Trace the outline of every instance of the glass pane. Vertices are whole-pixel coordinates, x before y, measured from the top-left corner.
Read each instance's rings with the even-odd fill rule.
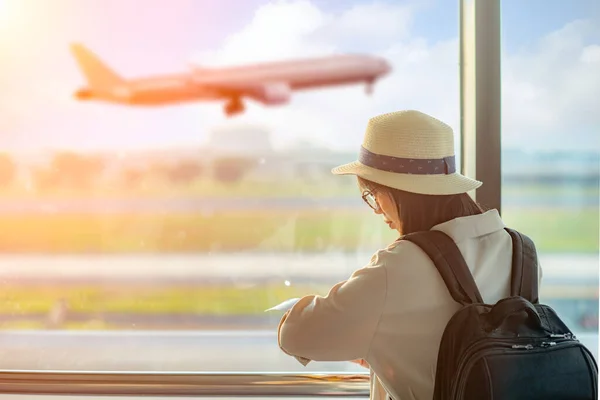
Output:
[[[600,137],[600,126],[598,94],[600,87],[600,28],[598,24],[597,3],[588,0],[570,3],[533,1],[533,2],[503,2],[503,38],[502,85],[503,93],[502,204],[503,216],[507,224],[531,237],[536,242],[544,275],[541,300],[555,308],[561,318],[597,356],[598,352],[598,289]],[[530,15],[540,15],[534,23]]]
[[[0,369],[241,371],[366,371],[352,363],[312,363],[306,368],[278,349],[275,332],[282,313],[264,311],[285,300],[312,293],[326,294],[332,285],[368,263],[372,254],[396,237],[362,200],[354,177],[332,177],[330,168],[355,159],[369,117],[403,108],[420,109],[452,125],[459,138],[458,9],[456,2],[398,2],[318,1],[101,0],[0,0],[0,129],[2,145],[0,160],[0,329]],[[376,79],[385,64],[368,57],[378,57],[391,65],[391,72]]]

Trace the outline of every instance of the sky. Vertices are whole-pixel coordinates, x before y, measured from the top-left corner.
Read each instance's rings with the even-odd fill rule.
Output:
[[[441,0],[401,1],[297,0],[267,1],[263,0],[0,0],[0,151],[37,151],[46,149],[105,150],[126,151],[130,149],[185,147],[204,144],[213,129],[250,124],[268,129],[275,147],[308,141],[335,149],[352,150],[359,148],[368,119],[374,115],[402,109],[419,109],[449,123],[459,134],[458,1]],[[504,147],[538,150],[600,150],[600,3],[596,0],[554,0],[502,1],[502,130]],[[215,66],[353,52],[383,56],[392,64],[393,72],[377,84],[373,96],[367,96],[362,85],[295,93],[288,105],[273,107],[250,103],[245,114],[227,120],[222,111],[223,103],[201,102],[145,110],[109,104],[76,102],[72,95],[85,82],[68,50],[70,42],[84,43],[119,74],[129,78],[165,73],[190,72],[190,65]]]

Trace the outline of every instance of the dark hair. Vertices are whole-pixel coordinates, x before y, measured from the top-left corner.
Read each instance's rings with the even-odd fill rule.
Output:
[[[358,177],[359,185],[362,188],[389,193],[395,201],[398,208],[398,214],[400,222],[400,231],[402,235],[420,231],[430,230],[434,226],[456,218],[480,214],[484,212],[483,207],[474,201],[467,193],[448,195],[426,195],[409,192],[389,187]]]

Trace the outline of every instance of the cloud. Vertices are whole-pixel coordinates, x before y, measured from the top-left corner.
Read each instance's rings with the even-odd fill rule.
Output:
[[[596,44],[586,44],[588,37],[597,29],[591,21],[575,21],[565,25],[562,29],[548,34],[531,47],[522,49],[514,54],[505,54],[503,58],[503,128],[506,143],[517,147],[521,142],[540,148],[569,149],[569,148],[600,149],[600,101],[597,96],[600,91],[600,46]]]
[[[390,38],[405,39],[409,35],[415,10],[411,6],[403,5],[399,6],[388,3],[374,3],[358,4],[337,15],[327,14],[326,24],[315,31],[314,40],[324,40],[328,42],[349,44],[350,42],[355,47],[361,47],[370,51],[375,51],[382,47],[388,46]]]
[[[293,58],[300,56],[307,57],[328,54],[333,50],[334,45],[332,41],[324,42],[306,40],[317,30],[329,24],[328,16],[310,2],[305,0],[298,1],[275,1],[262,6],[257,9],[252,20],[239,31],[228,36],[221,47],[217,50],[198,55],[195,59],[197,63],[223,66]]]
[[[374,96],[366,96],[361,86],[328,89],[316,92],[296,93],[290,105],[278,108],[251,105],[241,120],[266,122],[274,131],[274,138],[283,141],[298,137],[307,137],[324,144],[352,149],[360,143],[367,120],[374,115],[404,108],[420,109],[446,121],[459,133],[459,95],[458,38],[453,38],[432,42],[413,35],[411,28],[415,10],[406,5],[389,3],[358,4],[337,14],[318,8],[316,1],[273,1],[257,9],[253,19],[239,31],[230,36],[217,51],[202,55],[204,62],[220,65],[321,55],[336,52],[370,52],[384,56],[393,64],[394,73],[377,84]],[[587,38],[595,28],[590,21],[576,21],[543,37],[532,47],[513,53],[503,52],[503,140],[507,146],[568,147],[589,148],[590,142],[598,144],[600,117],[597,95],[600,91],[600,46],[586,43]],[[218,124],[218,119],[207,113],[205,120]]]
[[[279,0],[271,2],[257,9],[252,20],[239,31],[230,35],[218,50],[201,54],[195,57],[197,63],[219,65],[247,63],[324,55],[358,49],[371,52],[389,47],[390,39],[397,40],[407,36],[412,19],[412,10],[407,6],[399,6],[383,3],[357,4],[340,13],[327,13],[308,0],[286,1]]]

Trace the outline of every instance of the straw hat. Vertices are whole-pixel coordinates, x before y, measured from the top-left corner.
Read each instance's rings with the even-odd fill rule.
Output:
[[[464,193],[479,187],[482,183],[464,176],[456,172],[453,131],[448,125],[426,114],[412,110],[406,110],[379,115],[370,119],[366,131],[357,161],[334,168],[331,173],[338,175],[356,175],[368,180],[390,187],[414,193],[433,195],[444,195]]]

